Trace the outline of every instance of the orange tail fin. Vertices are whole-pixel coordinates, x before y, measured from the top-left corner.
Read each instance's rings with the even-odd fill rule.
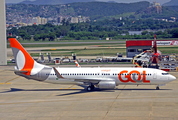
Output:
[[[9,38],[10,44],[12,48],[13,54],[16,62],[17,68],[17,69],[21,71],[29,71],[25,74],[27,75],[30,75],[31,71],[33,68],[35,62],[34,60],[29,54],[22,46],[15,38]]]

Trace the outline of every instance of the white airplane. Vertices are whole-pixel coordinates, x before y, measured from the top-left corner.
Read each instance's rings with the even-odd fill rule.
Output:
[[[14,38],[9,38],[15,60],[16,61],[15,74],[22,76],[28,79],[33,79],[39,81],[53,83],[68,84],[72,84],[81,85],[81,83],[85,85],[88,85],[87,90],[90,91],[94,89],[95,87],[99,87],[101,89],[114,89],[116,86],[121,85],[157,85],[156,89],[159,89],[159,86],[170,82],[177,79],[175,77],[164,71],[155,69],[145,68],[79,68],[57,68],[44,65],[40,64],[33,60],[33,59],[17,40]]]

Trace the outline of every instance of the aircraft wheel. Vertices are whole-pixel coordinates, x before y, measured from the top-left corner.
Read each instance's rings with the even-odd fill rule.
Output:
[[[159,90],[159,87],[157,85],[156,90]]]
[[[91,85],[90,87],[89,85],[87,88],[87,91],[91,91],[92,89]]]
[[[143,65],[143,68],[147,68],[147,65]]]

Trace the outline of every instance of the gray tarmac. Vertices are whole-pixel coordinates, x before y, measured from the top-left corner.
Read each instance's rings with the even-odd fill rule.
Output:
[[[0,119],[3,120],[68,120],[92,120],[90,119],[97,120],[128,120],[126,119],[133,120],[178,120],[178,81],[176,80],[170,83],[165,86],[160,87],[160,90],[155,90],[156,86],[141,86],[125,85],[119,86],[114,90],[101,90],[97,89],[92,92],[88,92],[82,87],[74,85],[49,84],[32,80],[28,80],[22,77],[17,76],[13,72],[13,66],[0,66]],[[169,73],[177,77],[178,76],[177,72],[171,72]]]

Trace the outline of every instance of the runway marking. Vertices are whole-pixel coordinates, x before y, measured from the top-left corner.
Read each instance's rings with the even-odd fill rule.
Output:
[[[12,84],[10,83],[5,83],[8,84]]]
[[[0,85],[4,85],[4,84],[8,85],[12,83],[0,83]]]
[[[7,81],[8,82],[4,82],[7,83],[16,79],[20,77],[20,76],[17,77],[12,79]]]

